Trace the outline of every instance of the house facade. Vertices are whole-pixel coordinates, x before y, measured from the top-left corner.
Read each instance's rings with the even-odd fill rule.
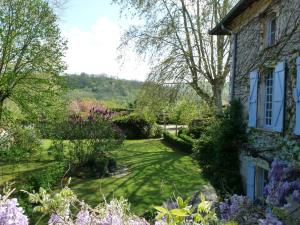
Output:
[[[214,29],[210,31],[210,35],[231,35],[231,60],[230,91],[232,99],[239,99],[242,103],[249,130],[249,142],[243,150],[240,157],[241,161],[241,173],[245,190],[249,198],[253,200],[262,198],[264,187],[267,182],[267,174],[272,160],[279,159],[293,163],[300,163],[300,41],[300,0],[240,0],[237,4]]]

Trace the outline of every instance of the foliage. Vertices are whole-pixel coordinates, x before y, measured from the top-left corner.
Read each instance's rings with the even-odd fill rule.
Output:
[[[32,154],[40,149],[39,135],[37,131],[34,127],[30,126],[23,126],[16,123],[6,126],[6,129],[3,129],[0,139],[0,156],[2,160],[13,161],[19,162],[19,160],[28,158]]]
[[[57,185],[59,181],[63,178],[64,174],[66,171],[67,167],[65,163],[57,162],[55,162],[44,170],[37,171],[28,176],[23,183],[28,187],[27,190],[32,191],[38,191],[40,187],[44,188],[45,189],[50,189],[55,185]]]
[[[268,178],[269,178],[268,184],[266,185],[265,190],[266,204],[260,205],[251,203],[247,197],[234,195],[220,203],[220,214],[223,221],[233,220],[238,222],[238,224],[251,224],[267,225],[299,224],[298,213],[300,209],[300,200],[299,193],[300,189],[299,168],[275,159],[272,163]]]
[[[150,137],[153,138],[161,138],[163,133],[163,129],[157,124],[155,123],[152,125]]]
[[[115,172],[117,167],[117,163],[115,159],[111,157],[108,157],[104,155],[100,156],[96,156],[95,158],[90,159],[89,164],[89,166],[91,166],[95,177],[103,177],[111,173]]]
[[[131,114],[124,116],[118,117],[113,120],[114,124],[118,126],[123,132],[125,135],[127,139],[142,139],[149,138],[151,134],[151,130],[154,123],[153,121],[152,121],[144,115],[143,114],[131,113]]]
[[[196,224],[207,225],[220,224],[220,223],[215,212],[212,208],[212,203],[205,200],[204,195],[201,195],[201,201],[195,210],[191,205],[188,205],[190,199],[184,200],[179,196],[176,201],[178,207],[171,209],[160,207],[154,207],[159,213],[157,217],[158,221],[154,224],[161,225],[189,225]]]
[[[199,109],[196,107],[200,107],[192,100],[194,99],[188,99],[188,97],[186,97],[176,102],[174,106],[170,108],[170,118],[173,123],[178,124],[182,124],[186,125],[190,123],[193,119],[198,117],[199,115]]]
[[[178,137],[167,132],[164,132],[163,135],[164,141],[169,144],[177,148],[179,149],[177,150],[183,151],[188,153],[192,153],[193,144],[182,139]]]
[[[66,42],[62,37],[59,29],[57,16],[47,2],[42,0],[18,0],[14,1],[6,0],[2,0],[0,6],[1,15],[0,18],[0,28],[1,32],[0,39],[1,51],[0,66],[0,117],[1,119],[5,101],[9,99],[14,102],[23,113],[32,114],[37,109],[44,109],[52,105],[54,99],[60,92],[61,77],[58,75],[63,71],[65,66],[62,60],[66,46]],[[6,110],[5,115],[10,115]]]
[[[136,49],[137,53],[146,56],[150,60],[153,65],[149,76],[149,80],[162,84],[166,83],[185,84],[189,85],[199,96],[209,104],[214,105],[220,113],[222,109],[222,92],[226,78],[229,73],[229,50],[228,46],[229,38],[222,35],[217,35],[213,36],[209,35],[209,31],[214,28],[219,21],[225,16],[231,7],[234,1],[228,0],[221,1],[211,0],[160,1],[154,0],[146,0],[142,1],[130,0],[114,0],[112,1],[122,6],[124,11],[125,10],[142,21],[142,24],[131,26],[124,35],[121,47],[125,48],[133,44]]]
[[[119,79],[107,76],[102,74],[100,75],[91,75],[83,73],[79,75],[65,75],[66,85],[69,89],[68,93],[63,97],[68,101],[66,102],[71,102],[75,100],[81,99],[92,99],[104,101],[109,108],[122,107],[126,106],[128,102],[134,102],[138,96],[142,83],[137,81],[132,81]]]
[[[35,212],[41,213],[45,215],[49,215],[50,217],[48,224],[52,225],[56,224],[71,225],[93,225],[97,224],[101,225],[114,224],[126,225],[129,224],[144,225],[148,225],[147,221],[129,213],[129,207],[128,202],[122,199],[118,200],[114,199],[109,203],[105,202],[93,208],[86,204],[82,201],[78,200],[77,196],[69,188],[65,187],[60,192],[56,193],[52,192],[48,192],[41,188],[39,192],[35,193],[29,194],[29,198],[32,203],[39,204],[35,208]]]
[[[220,211],[220,216],[222,221],[235,221],[239,224],[248,225],[258,224],[259,220],[265,217],[264,216],[264,215],[266,208],[258,205],[253,205],[252,203],[247,197],[234,194],[229,199],[225,199],[225,201],[220,203],[219,205]]]
[[[181,133],[177,135],[179,136],[178,137],[185,141],[186,142],[192,144],[190,145],[194,145],[194,144],[196,140],[189,136],[185,134]]]
[[[243,115],[241,103],[237,101],[232,101],[231,106],[226,109],[223,117],[212,120],[205,133],[203,133],[197,142],[194,149],[194,156],[199,162],[203,170],[204,175],[208,178],[215,188],[219,191],[221,195],[225,195],[227,192],[232,193],[241,193],[241,180],[239,170],[240,163],[239,162],[239,153],[241,144],[247,142],[246,130],[246,126],[243,120],[242,115]]]
[[[189,124],[188,129],[188,135],[189,135],[197,139],[200,138],[203,133],[206,133],[207,128],[212,124],[215,119],[215,118],[213,115],[209,114],[208,115],[204,115],[200,118],[192,120]]]

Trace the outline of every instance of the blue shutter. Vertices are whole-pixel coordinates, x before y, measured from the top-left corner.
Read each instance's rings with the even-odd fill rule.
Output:
[[[273,82],[273,91],[272,112],[272,128],[274,131],[281,132],[283,131],[284,111],[284,106],[285,86],[285,64],[286,63],[282,62],[276,65]]]
[[[255,198],[255,165],[254,167],[253,162],[249,161],[247,165],[247,196],[249,199],[253,201]]]
[[[295,124],[295,129],[294,131],[296,135],[300,135],[300,57],[298,57],[297,60],[297,77],[296,84],[295,95],[296,107]]]
[[[248,122],[248,127],[256,127],[257,115],[257,98],[258,80],[258,73],[256,70],[250,73],[250,91],[248,101],[248,117],[249,115]]]

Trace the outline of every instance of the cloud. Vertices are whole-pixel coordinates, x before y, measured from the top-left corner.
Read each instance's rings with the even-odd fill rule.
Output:
[[[68,39],[68,48],[65,59],[68,66],[67,73],[79,73],[84,72],[92,74],[98,74],[105,73],[112,76],[117,76],[120,78],[128,79],[145,80],[146,76],[149,71],[147,64],[140,59],[134,52],[129,50],[122,65],[117,61],[118,53],[117,47],[119,46],[122,29],[116,24],[105,17],[101,17],[85,32],[77,27],[73,27],[63,34]]]

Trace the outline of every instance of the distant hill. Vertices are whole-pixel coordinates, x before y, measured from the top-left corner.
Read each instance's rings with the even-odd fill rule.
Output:
[[[100,101],[110,101],[118,103],[122,105],[126,105],[136,99],[142,86],[143,82],[128,80],[113,78],[106,75],[90,75],[83,73],[79,75],[65,75],[66,84],[68,91],[65,97],[67,100],[84,99],[86,98],[99,100]]]

